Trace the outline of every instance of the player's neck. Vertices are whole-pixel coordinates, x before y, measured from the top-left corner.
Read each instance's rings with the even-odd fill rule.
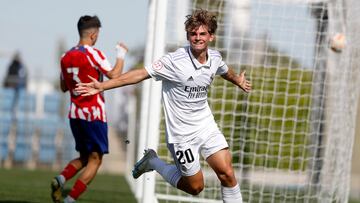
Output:
[[[93,46],[94,45],[92,41],[89,39],[80,39],[78,43],[78,46],[85,46],[83,45]]]
[[[194,57],[195,58],[196,58],[199,63],[204,64],[207,62],[207,49],[200,51],[196,51],[191,48],[190,49],[190,50],[192,53]]]

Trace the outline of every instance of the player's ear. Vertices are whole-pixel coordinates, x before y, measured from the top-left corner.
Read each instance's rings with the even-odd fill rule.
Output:
[[[215,41],[215,35],[210,33],[210,37],[209,41],[212,42],[214,39]]]
[[[92,31],[90,35],[90,37],[91,39],[96,41],[96,40],[98,36],[99,30],[97,29],[93,31]]]

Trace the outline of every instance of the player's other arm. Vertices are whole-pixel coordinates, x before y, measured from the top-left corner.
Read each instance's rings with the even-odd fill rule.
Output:
[[[136,84],[146,79],[150,78],[150,76],[144,67],[140,69],[137,69],[131,70],[121,75],[120,77],[112,79],[102,82],[97,81],[96,79],[90,76],[88,77],[93,81],[89,83],[78,83],[76,89],[74,90],[84,96],[86,96],[93,95],[106,90],[124,86],[129,85]]]
[[[243,71],[238,75],[236,74],[232,68],[229,68],[226,74],[221,75],[224,79],[231,82],[239,87],[244,91],[246,92],[250,92],[251,88],[251,84],[250,81],[246,80],[245,73],[245,71]]]
[[[60,87],[63,92],[65,92],[69,89],[67,87],[63,76],[61,72],[60,74]]]
[[[117,51],[116,61],[114,66],[112,70],[108,72],[107,72],[106,76],[111,79],[119,77],[122,73],[124,64],[124,60],[125,56],[128,51],[128,49],[126,45],[122,43],[118,43],[116,46],[116,53]]]

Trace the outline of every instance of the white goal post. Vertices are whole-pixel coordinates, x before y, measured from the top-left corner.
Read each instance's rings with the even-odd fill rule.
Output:
[[[218,124],[229,144],[237,179],[239,182],[244,202],[348,202],[352,148],[355,132],[355,123],[360,86],[360,1],[355,0],[173,0],[149,0],[148,37],[145,56],[145,64],[149,64],[167,52],[175,50],[187,44],[184,28],[185,16],[198,8],[207,9],[217,15],[218,29],[215,42],[210,47],[220,51],[224,61],[238,72],[244,69],[254,88],[248,95],[219,77],[215,79],[209,91],[209,103]],[[128,135],[137,141],[132,151],[136,154],[126,161],[131,166],[140,158],[145,148],[155,148],[162,159],[172,164],[172,158],[166,147],[164,127],[164,121],[160,99],[161,83],[150,80],[143,83],[139,131],[139,135]],[[202,167],[205,177],[205,189],[197,196],[192,196],[173,188],[155,173],[148,173],[135,181],[131,177],[131,167],[128,167],[128,180],[139,203],[160,202],[221,202],[220,182],[203,159]],[[342,38],[338,39],[339,33]]]

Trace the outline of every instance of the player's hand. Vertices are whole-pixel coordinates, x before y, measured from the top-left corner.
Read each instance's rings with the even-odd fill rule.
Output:
[[[245,75],[246,71],[242,71],[238,76],[237,82],[239,87],[246,92],[250,92],[251,88],[251,85],[250,81],[246,80],[246,79]]]
[[[120,42],[119,41],[115,47],[117,54],[117,58],[119,58],[124,59],[127,52],[128,52],[128,48],[127,47],[124,43]]]
[[[94,78],[90,76],[87,76],[93,81],[89,83],[80,83],[76,84],[77,88],[76,86],[75,91],[81,95],[82,96],[89,96],[97,94],[102,91],[103,91],[103,88],[101,87],[101,83]]]

